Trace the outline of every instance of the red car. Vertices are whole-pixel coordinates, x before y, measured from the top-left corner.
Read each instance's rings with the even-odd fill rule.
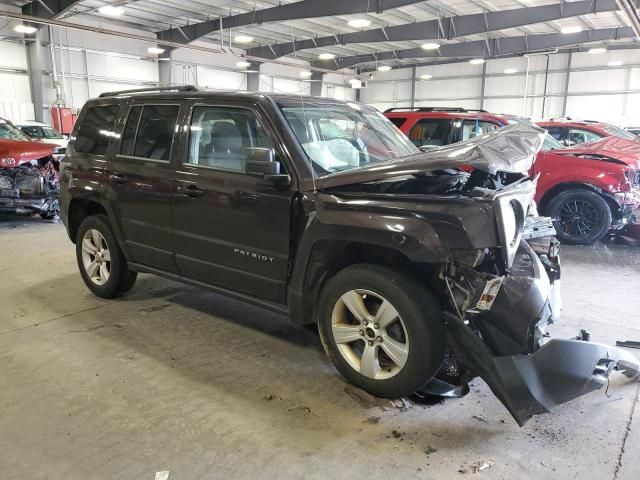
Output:
[[[583,143],[601,140],[601,139],[612,136],[633,141],[637,139],[636,135],[614,125],[606,123],[587,120],[578,121],[567,118],[562,118],[538,122],[537,125],[546,129],[550,135],[561,143],[566,146],[571,146]]]
[[[552,218],[559,238],[566,243],[588,244],[600,239],[610,232],[619,230],[633,221],[633,209],[640,207],[640,143],[614,136],[571,148],[566,148],[552,137],[548,135],[532,169],[532,175],[540,174],[536,198],[540,212]],[[508,124],[530,121],[521,117],[491,114],[485,111],[450,108],[427,108],[399,109],[386,110],[385,115],[418,146],[424,149],[466,140],[475,136],[493,131]]]
[[[47,219],[53,218],[59,211],[58,203],[59,183],[59,161],[52,156],[56,145],[33,141],[8,121],[0,118],[0,212],[4,213],[25,214],[32,214],[37,213]]]

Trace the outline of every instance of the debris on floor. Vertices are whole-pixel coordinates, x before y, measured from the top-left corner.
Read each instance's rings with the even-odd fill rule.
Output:
[[[490,460],[488,461],[482,461],[475,464],[470,467],[473,469],[473,473],[478,473],[488,469],[492,467],[495,463],[495,462]]]
[[[640,349],[640,341],[616,341],[616,346],[619,346],[629,348]]]
[[[424,453],[428,456],[433,453],[436,453],[437,451],[438,450],[430,445],[429,445],[425,451]]]
[[[482,415],[474,415],[471,417],[479,421],[484,422],[488,422],[488,420]]]
[[[394,409],[399,409],[403,411],[407,410],[411,405],[403,399],[397,399],[393,400],[376,397],[361,389],[350,384],[347,384],[344,388],[344,392],[362,407],[368,409],[378,407],[382,408],[383,410]]]
[[[379,424],[380,422],[381,417],[377,416],[369,416],[364,422],[368,424]]]

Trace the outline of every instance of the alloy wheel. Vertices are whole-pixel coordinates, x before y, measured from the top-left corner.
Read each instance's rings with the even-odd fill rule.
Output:
[[[557,223],[563,231],[572,236],[583,236],[591,232],[598,225],[598,213],[595,207],[589,202],[582,200],[572,200],[562,205],[556,219]]]
[[[96,229],[88,229],[85,233],[82,240],[82,259],[84,268],[88,278],[96,285],[104,285],[109,279],[111,272],[111,258],[109,248],[103,235]]]
[[[409,354],[409,340],[404,322],[393,305],[381,295],[368,290],[356,289],[344,293],[337,301],[333,308],[331,322],[333,338],[341,355],[350,366],[364,376],[376,380],[388,379],[398,374],[406,364]]]

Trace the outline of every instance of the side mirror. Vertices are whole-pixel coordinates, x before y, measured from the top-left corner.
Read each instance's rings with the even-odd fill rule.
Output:
[[[275,184],[284,185],[289,185],[291,180],[290,176],[281,172],[281,165],[279,161],[275,159],[275,153],[273,149],[260,147],[252,147],[247,149],[246,173],[251,176],[258,177]]]

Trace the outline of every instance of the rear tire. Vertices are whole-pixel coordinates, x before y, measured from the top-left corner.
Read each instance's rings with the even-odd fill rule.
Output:
[[[427,383],[437,372],[442,362],[446,345],[446,337],[440,307],[433,295],[409,276],[391,269],[374,265],[360,264],[343,269],[327,282],[320,296],[318,312],[318,326],[321,339],[325,351],[337,369],[349,382],[379,397],[396,398],[411,394]]]
[[[137,273],[129,270],[126,260],[111,229],[107,216],[102,213],[85,218],[80,224],[76,237],[76,255],[79,269],[86,286],[97,296],[103,298],[113,298],[126,292],[132,288],[137,278]]]
[[[600,195],[594,191],[581,189],[572,189],[561,192],[550,201],[547,208],[547,213],[552,219],[557,232],[557,236],[562,243],[575,244],[590,244],[603,238],[611,228],[613,218],[611,210],[606,200]]]

